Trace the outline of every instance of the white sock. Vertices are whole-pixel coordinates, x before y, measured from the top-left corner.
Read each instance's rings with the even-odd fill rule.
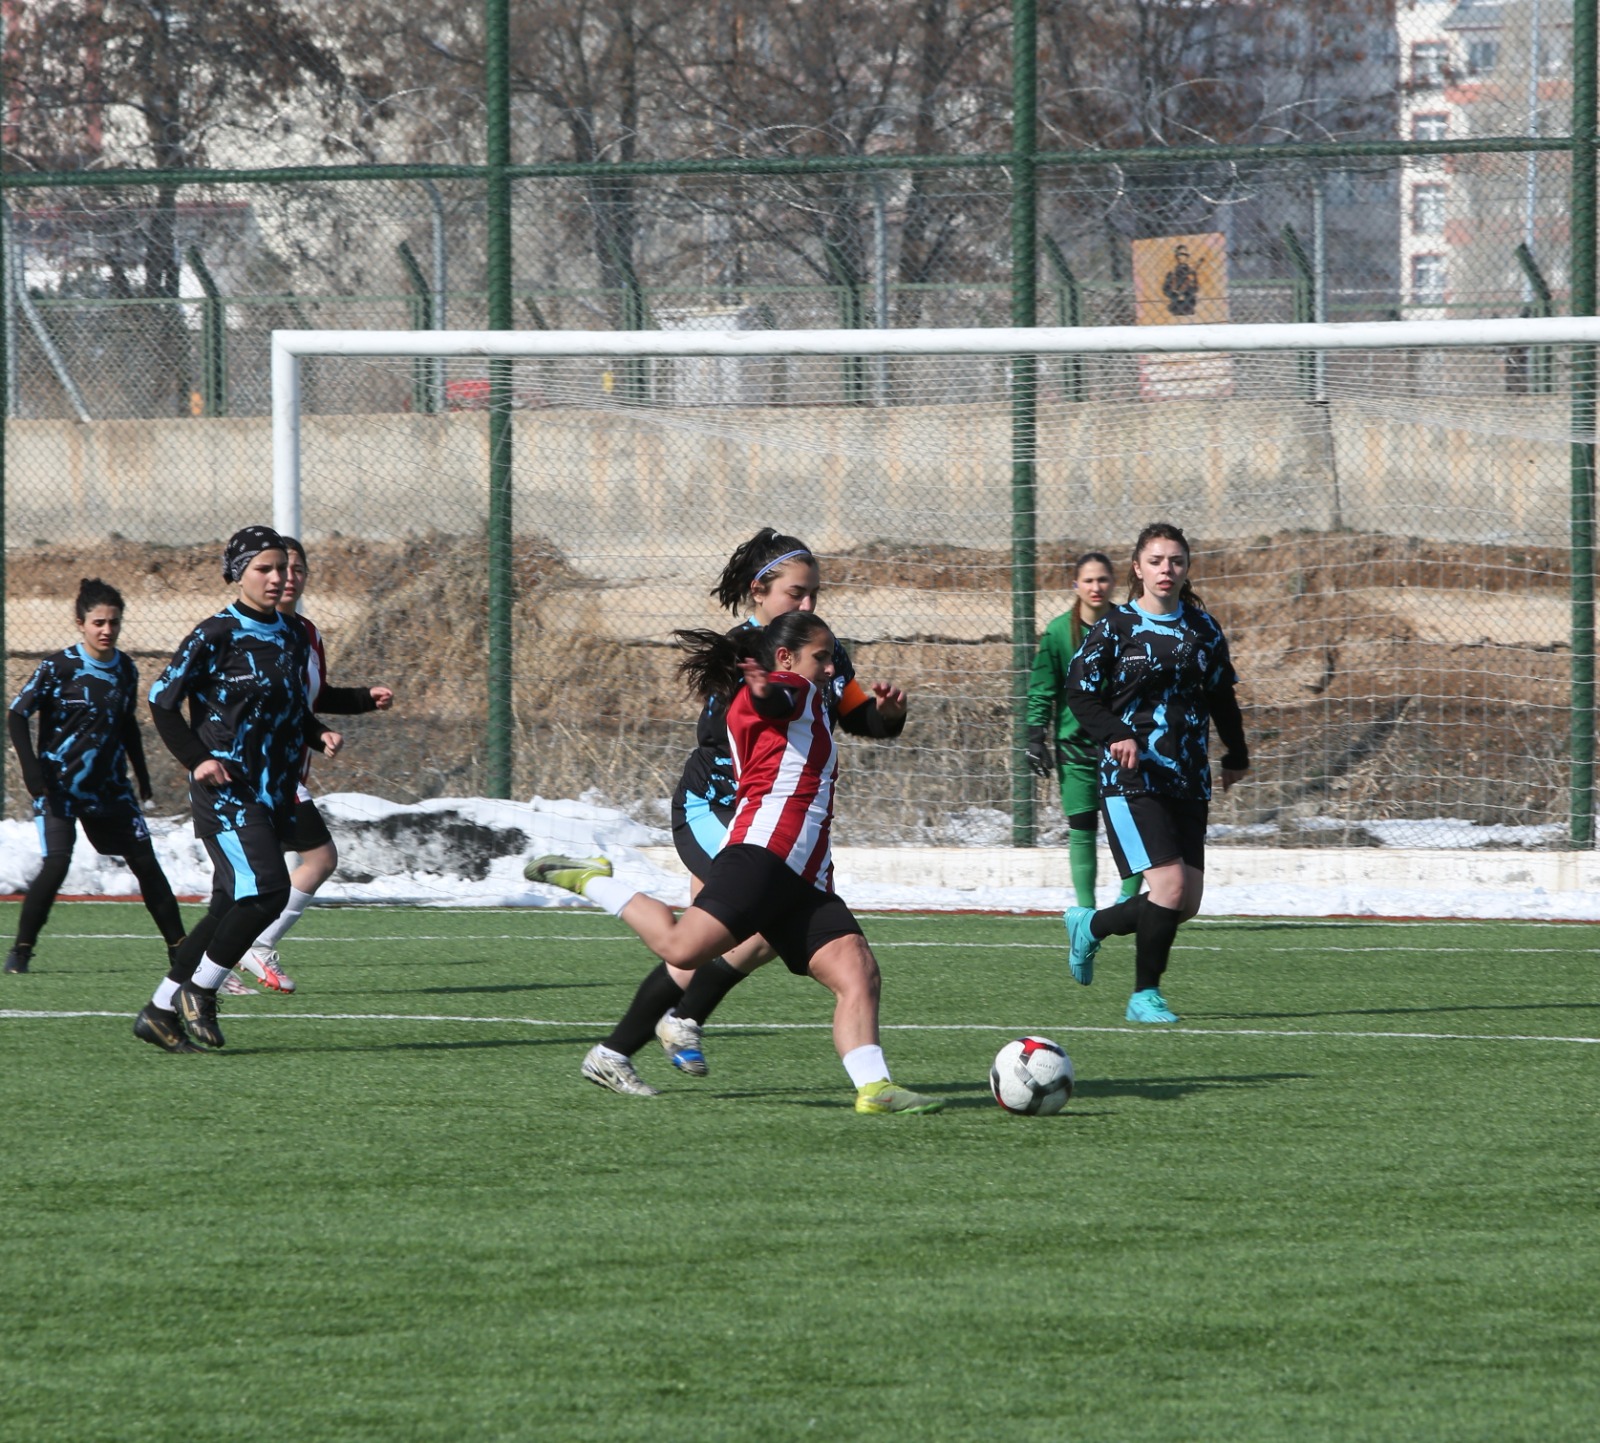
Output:
[[[192,982],[199,989],[215,991],[228,975],[231,969],[213,960],[208,953],[202,959],[195,971]]]
[[[597,877],[588,880],[583,889],[584,897],[612,914],[619,916],[626,905],[637,893],[638,889],[613,877]]]
[[[304,912],[313,899],[313,894],[291,887],[289,900],[282,912],[258,937],[254,945],[269,949],[275,949],[278,942],[301,918]]]
[[[181,984],[167,977],[159,984],[152,997],[152,1005],[160,1010],[175,1011],[175,998]]]
[[[843,1056],[842,1062],[853,1084],[858,1090],[871,1083],[891,1080],[881,1047],[877,1045],[865,1045],[851,1050]]]

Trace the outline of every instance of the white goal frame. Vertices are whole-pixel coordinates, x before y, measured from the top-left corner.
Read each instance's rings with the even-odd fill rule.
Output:
[[[1355,323],[1215,324],[1099,327],[708,331],[493,331],[273,330],[271,360],[274,525],[284,534],[301,535],[300,362],[305,357],[433,358],[462,357],[677,357],[1019,355],[1161,354],[1514,347],[1544,345],[1600,345],[1600,316]]]

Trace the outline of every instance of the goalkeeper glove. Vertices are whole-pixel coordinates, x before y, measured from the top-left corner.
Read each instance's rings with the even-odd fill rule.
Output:
[[[1057,764],[1054,750],[1046,739],[1046,731],[1044,727],[1036,727],[1031,729],[1026,749],[1026,756],[1030,768],[1035,775],[1045,779],[1054,773]]]

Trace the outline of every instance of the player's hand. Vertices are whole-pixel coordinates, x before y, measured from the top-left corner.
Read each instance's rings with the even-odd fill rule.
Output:
[[[1139,763],[1139,749],[1137,741],[1131,738],[1124,738],[1109,744],[1108,751],[1121,769],[1127,771],[1137,770]]]
[[[324,755],[331,758],[337,755],[343,743],[343,735],[333,731],[324,731],[321,736]]]
[[[1242,780],[1246,774],[1244,770],[1222,767],[1220,772],[1222,789],[1226,793],[1236,783]]]
[[[1033,774],[1041,778],[1049,778],[1055,772],[1055,758],[1046,739],[1045,728],[1039,727],[1033,729],[1030,733],[1026,748],[1026,757],[1029,767]]]
[[[378,685],[368,689],[374,703],[375,708],[380,711],[389,709],[393,702],[393,691],[386,686]]]
[[[227,786],[232,779],[225,764],[216,758],[211,758],[197,766],[192,775],[193,780],[210,786]]]
[[[738,660],[738,667],[743,676],[744,683],[750,690],[753,696],[760,697],[765,695],[768,688],[768,679],[770,674],[756,658],[746,657]]]
[[[880,717],[889,721],[899,720],[905,716],[907,711],[907,697],[904,690],[888,683],[874,683],[871,688]]]

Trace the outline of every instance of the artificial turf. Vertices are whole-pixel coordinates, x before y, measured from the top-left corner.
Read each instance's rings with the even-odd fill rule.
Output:
[[[1165,991],[1184,1021],[1166,1029],[1124,1025],[1130,944],[1107,942],[1091,989],[1070,982],[1058,918],[888,915],[865,919],[884,970],[885,1047],[898,1079],[948,1101],[935,1117],[858,1117],[828,1035],[828,995],[775,965],[732,994],[708,1031],[709,1078],[680,1078],[653,1044],[638,1060],[663,1097],[621,1098],[581,1082],[577,1063],[619,1013],[650,959],[613,918],[591,913],[317,908],[282,949],[298,993],[227,1001],[221,1055],[171,1057],[132,1039],[130,1021],[162,972],[164,954],[137,905],[59,905],[27,975],[0,978],[0,1439],[987,1440],[1012,1434],[1104,1440],[1590,1439],[1600,1416],[1599,986],[1594,928],[1546,925],[1199,922],[1183,930]],[[1054,1037],[1074,1056],[1079,1087],[1059,1118],[1013,1118],[988,1098],[986,1068],[1000,1043],[1027,1030]]]

